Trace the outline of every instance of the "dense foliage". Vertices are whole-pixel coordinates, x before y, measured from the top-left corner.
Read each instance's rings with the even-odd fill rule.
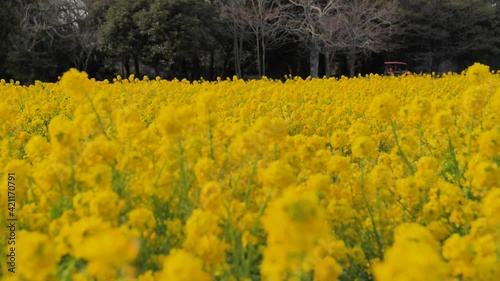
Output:
[[[117,77],[113,82],[89,80],[86,74],[72,69],[57,83],[37,83],[28,87],[2,81],[0,85],[0,157],[2,182],[15,181],[19,236],[16,242],[18,270],[16,274],[7,272],[8,228],[2,227],[0,239],[3,280],[307,280],[452,280],[500,280],[500,76],[490,73],[488,66],[476,64],[462,74],[447,74],[439,78],[432,76],[383,77],[376,75],[347,79],[312,79],[290,78],[283,82],[268,79],[244,81],[237,78],[207,82],[172,81]],[[7,202],[7,192],[0,192],[0,202]],[[6,212],[2,211],[2,225],[6,225]]]
[[[327,0],[137,0],[5,0],[0,11],[0,77],[32,84],[35,80],[53,81],[72,66],[100,80],[120,75],[127,77],[131,74],[195,80],[202,78],[213,81],[218,77],[268,77],[280,79],[285,75],[312,77],[354,75],[358,73],[380,73],[385,59],[410,62],[410,70],[419,73],[461,71],[476,61],[490,65],[494,69],[500,68],[500,6],[497,0],[351,0],[347,1]]]

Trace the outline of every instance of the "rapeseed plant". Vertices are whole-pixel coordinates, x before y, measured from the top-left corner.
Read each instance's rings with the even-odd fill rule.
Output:
[[[17,274],[7,271],[8,229],[0,230],[2,280],[309,280],[500,280],[500,76],[491,72],[488,66],[475,64],[461,74],[413,75],[402,77],[367,76],[354,78],[305,79],[289,77],[285,82],[266,79],[247,81],[236,78],[212,82],[118,77],[111,82],[88,79],[87,74],[73,69],[64,74],[58,83],[36,82],[32,87],[1,81],[0,86],[0,160],[3,164],[0,175],[6,184],[15,172],[15,216],[18,220]],[[0,192],[0,201],[8,202],[8,192]],[[5,225],[9,214],[5,210],[0,217]]]

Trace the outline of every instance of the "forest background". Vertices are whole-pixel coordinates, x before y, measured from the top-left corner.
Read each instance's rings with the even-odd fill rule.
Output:
[[[227,0],[2,0],[3,4],[0,10],[0,78],[13,79],[29,84],[37,80],[55,82],[63,72],[73,67],[86,72],[96,79],[110,79],[119,75],[127,77],[132,74],[139,78],[143,76],[195,80],[201,79],[210,80],[229,77],[256,78],[263,76],[280,79],[287,75],[316,77],[382,73],[384,61],[393,60],[409,62],[409,71],[417,73],[441,73],[450,71],[459,72],[475,62],[487,63],[493,69],[500,69],[500,1],[492,0]]]

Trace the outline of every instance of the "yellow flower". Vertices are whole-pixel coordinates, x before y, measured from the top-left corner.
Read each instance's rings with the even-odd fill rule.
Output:
[[[210,113],[214,113],[217,109],[218,103],[217,93],[213,91],[207,91],[209,92],[198,93],[197,100],[197,106],[198,112],[204,114],[202,115],[206,115]]]
[[[330,257],[327,257],[322,260],[321,260],[315,265],[314,270],[314,281],[326,281],[337,280],[340,275],[341,275],[342,271],[342,266],[337,263],[334,259]]]
[[[274,187],[279,190],[292,185],[295,183],[295,177],[291,166],[281,160],[278,160],[271,163],[268,167],[264,169],[259,171],[259,179],[263,186],[268,187]]]
[[[471,183],[473,188],[472,192],[477,196],[484,196],[484,194],[489,188],[496,187],[500,181],[500,171],[499,167],[495,164],[488,162],[484,161],[479,163],[474,167],[473,166],[470,172],[469,177],[471,177]]]
[[[155,281],[155,278],[153,272],[150,270],[148,270],[137,278],[137,281]]]
[[[219,225],[220,221],[219,217],[208,211],[197,209],[192,212],[192,213],[187,221],[185,226],[185,230],[186,234],[193,238],[199,237],[205,234],[207,235],[212,234],[219,234],[222,232]],[[188,238],[184,244],[189,244],[189,240]],[[192,246],[194,247],[197,245],[193,244]]]
[[[403,225],[396,228],[394,245],[386,251],[383,262],[378,264],[374,268],[374,273],[376,280],[380,281],[389,280],[445,280],[449,273],[449,267],[441,258],[439,254],[438,244],[426,228],[418,225]]]
[[[280,278],[288,272],[295,272],[302,269],[306,271],[310,270],[312,265],[306,261],[308,257],[314,257],[314,250],[321,238],[326,236],[327,232],[327,226],[324,211],[318,204],[318,200],[315,193],[308,191],[301,193],[292,189],[286,189],[282,197],[276,199],[269,204],[262,219],[262,223],[268,234],[267,239],[267,246],[264,252],[264,259],[262,263],[261,270],[263,277],[272,280],[275,278]]]
[[[487,104],[489,95],[488,92],[488,88],[484,85],[476,85],[470,87],[463,92],[463,101],[462,105],[465,111],[471,115],[477,115],[481,113]]]
[[[137,228],[140,232],[147,231],[147,230],[151,231],[155,228],[156,224],[156,220],[154,215],[152,211],[146,208],[142,207],[133,210],[128,213],[128,222],[131,226]]]
[[[384,122],[385,121],[391,121],[396,115],[399,109],[399,104],[393,93],[392,94],[387,93],[385,94],[375,96],[370,106],[369,110],[371,114],[380,121]]]
[[[443,246],[443,254],[444,258],[449,259],[454,259],[458,258],[465,252],[467,247],[465,239],[464,239],[457,234],[455,233],[450,236],[445,242]]]
[[[197,162],[194,168],[195,173],[196,177],[197,180],[200,185],[203,185],[217,178],[217,174],[218,172],[214,160],[213,160],[209,158],[200,158]]]
[[[71,121],[66,118],[62,116],[55,116],[51,121],[48,128],[49,130],[49,134],[51,143],[57,144],[65,148],[75,148],[77,144],[79,136],[78,133],[77,128]]]
[[[99,216],[112,222],[116,220],[120,212],[124,205],[123,199],[120,199],[116,193],[111,190],[100,190],[95,192],[92,198],[89,203],[89,210],[91,215]]]
[[[493,129],[483,133],[479,138],[479,151],[488,156],[496,156],[500,155],[500,134],[499,130],[495,128],[496,129]]]
[[[79,178],[83,180],[87,183],[89,187],[93,187],[100,190],[107,190],[111,189],[112,185],[112,178],[113,174],[112,169],[109,165],[98,163],[100,164],[95,164],[89,168],[89,171],[81,172]]]
[[[177,249],[173,249],[169,255],[165,260],[163,264],[163,269],[159,272],[158,276],[158,280],[187,281],[199,280],[200,281],[208,281],[212,279],[207,273],[203,271],[203,264],[201,260],[195,256],[183,250]]]
[[[471,83],[478,84],[482,82],[486,79],[491,75],[489,66],[481,64],[476,62],[466,70],[466,76],[467,78]]]
[[[8,251],[6,261],[8,265],[10,261],[9,254],[13,253],[18,256],[14,258],[13,267],[17,267],[16,264],[21,265],[22,263],[22,270],[16,270],[16,274],[18,274],[27,280],[39,281],[51,280],[51,276],[55,275],[60,257],[60,255],[53,246],[48,236],[45,234],[37,232],[30,232],[25,230],[21,230],[18,232],[19,240],[16,246],[12,246],[16,251]],[[11,274],[10,272],[6,274]]]
[[[208,211],[196,209],[193,212],[186,223],[185,230],[186,238],[183,244],[184,249],[200,258],[209,265],[222,264],[225,260],[225,252],[227,245],[218,238],[218,235],[222,233],[222,229],[219,225],[220,219],[215,215]]]
[[[86,85],[88,82],[88,75],[84,72],[79,72],[77,69],[73,68],[68,71],[64,73],[60,81],[60,85],[63,87],[63,92],[67,93],[78,101],[82,100],[87,93]]]
[[[75,250],[79,257],[83,258],[89,262],[87,270],[94,276],[95,276],[100,280],[109,280],[109,277],[114,275],[116,269],[120,269],[135,259],[139,252],[139,242],[136,238],[134,233],[124,228],[112,228],[86,234],[88,235],[83,238],[82,242]]]
[[[500,148],[500,73],[489,73],[488,66],[475,64],[462,74],[448,73],[438,78],[434,75],[416,75],[399,78],[378,76],[334,79],[288,78],[285,82],[270,79],[201,81],[149,79],[139,80],[133,75],[99,82],[73,69],[64,74],[59,83],[36,82],[28,87],[14,81],[0,81],[0,163],[4,163],[0,176],[16,193],[0,192],[0,202],[16,201],[14,212],[20,226],[19,239],[30,238],[32,242],[19,244],[19,274],[3,276],[19,280],[156,280],[251,279],[258,270],[262,280],[313,280],[357,279],[372,275],[379,280],[500,280],[498,261],[499,192],[500,172],[498,160]],[[386,252],[384,257],[376,257],[378,248],[373,223]],[[387,123],[397,122],[397,144]],[[363,178],[364,194],[358,186]],[[367,200],[371,208],[360,208]],[[8,229],[4,227],[0,234],[8,235]]]
[[[186,250],[196,255],[207,264],[221,264],[225,262],[226,258],[226,252],[229,248],[227,244],[221,241],[217,236],[218,235],[204,235],[198,238],[197,245],[195,248],[190,248],[185,246]]]
[[[391,171],[386,165],[382,164],[379,164],[371,170],[369,175],[370,183],[374,186],[378,188],[382,187],[385,188],[392,188],[395,182],[394,181],[394,176]]]
[[[115,123],[116,129],[116,136],[120,139],[124,140],[128,140],[133,139],[136,135],[141,133],[141,131],[145,129],[145,125],[141,118],[139,113],[139,109],[134,108],[130,106],[128,106],[117,112],[117,115]]]
[[[170,135],[174,136],[178,134],[181,130],[183,125],[180,119],[179,114],[176,109],[171,106],[169,106],[161,109],[155,121],[157,125],[158,129],[165,137]]]
[[[219,183],[212,181],[204,184],[201,190],[200,199],[199,197],[200,204],[204,209],[212,212],[220,216],[227,216],[226,211],[224,207],[225,197],[222,191],[222,189]]]
[[[167,236],[171,242],[170,244],[172,245],[176,245],[182,240],[184,236],[183,229],[183,225],[181,220],[179,219],[171,219],[173,220],[168,220],[165,222],[167,230],[166,233]]]
[[[352,152],[354,156],[365,159],[368,158],[375,156],[378,151],[378,148],[375,142],[371,137],[367,136],[361,136],[357,138],[353,141],[352,148]]]
[[[27,143],[25,147],[25,150],[27,155],[30,160],[36,163],[39,162],[45,158],[49,153],[50,145],[45,138],[39,135],[36,135],[30,139]]]
[[[482,212],[488,219],[493,226],[498,225],[496,226],[500,226],[500,217],[497,215],[500,214],[500,188],[492,188],[486,195],[482,201]]]
[[[342,148],[348,145],[348,136],[346,132],[341,130],[336,130],[332,135],[330,139],[331,140],[331,144],[333,148]]]
[[[359,137],[366,136],[370,136],[372,133],[370,127],[365,121],[359,120],[358,120],[349,127],[348,132],[349,138],[352,143],[353,141]]]
[[[89,166],[94,165],[100,162],[103,162],[108,164],[112,164],[114,160],[118,157],[119,153],[119,144],[107,139],[104,135],[100,135],[88,143],[82,153],[82,157],[86,162]]]
[[[5,188],[7,189],[9,185],[15,187],[15,200],[18,202],[23,202],[28,195],[30,184],[30,180],[32,176],[32,166],[21,160],[11,160],[4,166],[3,173],[3,181],[5,184]],[[6,190],[3,195],[9,195]],[[9,174],[13,175],[13,177],[9,177]],[[7,202],[7,198],[5,198],[5,202]]]
[[[93,103],[96,109],[100,111],[105,111],[103,112],[110,113],[112,110],[113,106],[113,102],[108,92],[106,91],[101,90],[95,95],[93,99]]]
[[[4,102],[1,102],[0,105],[0,121],[3,125],[5,121],[8,121],[8,116],[10,116],[11,108],[11,107],[8,103]]]
[[[499,112],[500,110],[500,88],[498,88],[495,93],[490,99],[490,103],[491,109],[493,112]]]
[[[438,161],[434,157],[430,156],[423,156],[418,160],[417,165],[417,171],[415,174],[416,181],[418,187],[429,187],[437,181],[438,177],[439,170]]]
[[[441,220],[437,221],[432,221],[427,227],[427,228],[433,235],[436,240],[441,241],[449,235],[451,231],[451,226],[447,224],[444,220]]]
[[[167,106],[161,108],[157,116],[155,121],[156,127],[161,134],[165,137],[171,137],[176,138],[180,137],[181,132],[188,130],[191,125],[192,113],[189,108],[175,108],[172,106]]]

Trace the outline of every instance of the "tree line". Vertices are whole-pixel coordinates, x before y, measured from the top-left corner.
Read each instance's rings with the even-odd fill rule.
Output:
[[[97,79],[107,79],[120,75],[127,77],[132,74],[141,79],[143,75],[194,80],[201,79],[210,80],[234,76],[252,78],[264,76],[281,79],[287,74],[314,77],[364,74],[380,72],[385,60],[407,61],[412,72],[435,72],[458,71],[477,61],[500,69],[500,6],[498,0],[213,0],[5,0],[0,16],[0,77],[30,83],[36,80],[55,81],[63,72],[72,67],[85,71]]]

